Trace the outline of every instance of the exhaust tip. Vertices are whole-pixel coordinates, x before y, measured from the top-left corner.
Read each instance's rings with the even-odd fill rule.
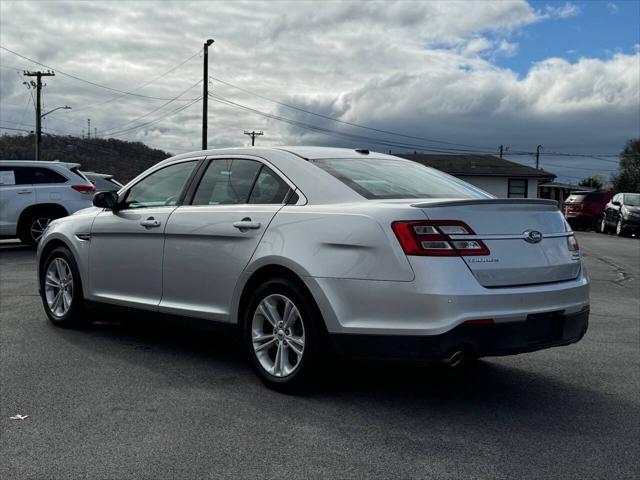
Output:
[[[465,350],[457,350],[449,357],[448,362],[449,366],[454,368],[462,366],[465,362],[465,359],[466,355],[464,351]]]

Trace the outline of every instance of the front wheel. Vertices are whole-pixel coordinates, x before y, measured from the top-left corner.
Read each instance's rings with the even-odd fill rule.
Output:
[[[322,319],[312,298],[299,286],[287,278],[276,278],[263,283],[252,296],[246,311],[243,337],[255,371],[260,379],[270,388],[281,391],[296,391],[307,387],[317,369],[321,344],[321,332],[320,323]]]
[[[601,233],[606,234],[607,232],[607,227],[605,217],[602,217],[599,222],[598,225],[598,231]]]
[[[616,235],[619,236],[625,236],[626,234],[626,232],[624,224],[622,218],[619,218],[617,223],[616,226]]]
[[[77,327],[85,322],[84,311],[84,303],[81,283],[77,265],[70,251],[64,247],[60,247],[53,250],[46,259],[40,275],[40,292],[45,312],[52,323],[57,326],[64,327]]]

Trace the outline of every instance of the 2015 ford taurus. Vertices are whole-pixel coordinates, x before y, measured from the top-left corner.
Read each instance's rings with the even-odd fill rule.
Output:
[[[484,356],[515,354],[578,342],[587,330],[589,310],[588,281],[576,240],[554,201],[534,199],[497,199],[467,183],[411,161],[369,151],[313,147],[286,147],[213,150],[185,154],[162,161],[116,192],[97,193],[93,207],[50,223],[39,244],[39,284],[45,312],[56,326],[73,326],[89,320],[84,303],[105,303],[237,325],[258,376],[272,388],[296,388],[308,381],[328,350],[363,355],[448,359],[452,364]]]

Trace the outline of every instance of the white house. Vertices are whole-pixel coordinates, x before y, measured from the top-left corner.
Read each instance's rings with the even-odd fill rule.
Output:
[[[442,171],[474,185],[498,197],[505,198],[538,198],[538,186],[543,183],[550,182],[557,176],[552,173],[526,166],[490,155],[443,155],[421,154],[394,154],[396,155]]]

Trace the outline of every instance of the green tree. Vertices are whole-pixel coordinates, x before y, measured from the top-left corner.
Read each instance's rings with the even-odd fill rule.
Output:
[[[627,141],[620,155],[619,172],[612,177],[613,188],[615,192],[629,192],[640,193],[640,138],[635,138]]]
[[[587,187],[592,188],[596,190],[601,190],[604,185],[604,178],[599,175],[594,175],[589,177],[584,178],[580,181],[579,186]]]

